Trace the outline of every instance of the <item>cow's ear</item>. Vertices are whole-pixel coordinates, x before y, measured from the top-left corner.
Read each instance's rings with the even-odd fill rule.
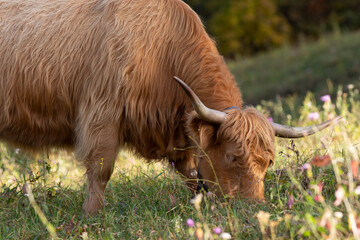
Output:
[[[203,120],[194,112],[192,113],[191,113],[188,119],[188,127],[191,133],[191,136],[195,138],[193,140],[197,141],[200,145],[201,148],[205,150],[206,149],[211,145],[215,144],[216,138],[216,130],[217,126],[214,125]]]

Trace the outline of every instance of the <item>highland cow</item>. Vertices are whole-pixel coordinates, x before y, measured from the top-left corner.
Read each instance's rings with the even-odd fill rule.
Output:
[[[302,129],[292,128],[270,123],[266,118],[252,107],[244,108],[240,92],[222,57],[218,53],[214,43],[207,34],[198,16],[182,0],[0,0],[0,139],[29,149],[38,150],[55,147],[74,147],[77,159],[83,162],[87,170],[88,194],[84,204],[85,214],[91,214],[101,208],[104,191],[113,169],[115,159],[119,150],[126,145],[148,160],[168,159],[183,177],[191,189],[197,188],[194,179],[201,178],[214,193],[249,198],[264,199],[264,185],[262,180],[268,167],[274,160],[274,139],[276,135],[284,137],[299,137],[313,133],[328,126],[330,122]]]

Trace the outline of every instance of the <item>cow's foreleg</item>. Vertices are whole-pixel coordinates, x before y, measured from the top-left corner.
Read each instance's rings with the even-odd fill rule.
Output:
[[[80,145],[85,148],[78,150],[80,155],[84,156],[86,169],[88,188],[88,193],[83,207],[86,215],[90,215],[98,211],[103,206],[104,196],[104,191],[112,173],[117,152],[118,143],[117,134],[117,129],[107,126],[106,128],[102,128],[99,132],[95,133],[90,136],[86,137]]]

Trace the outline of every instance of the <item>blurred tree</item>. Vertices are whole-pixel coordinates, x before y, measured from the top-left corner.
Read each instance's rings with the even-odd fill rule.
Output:
[[[229,6],[231,0],[183,0],[188,4],[189,4],[196,13],[200,15],[202,19],[206,22],[213,17],[214,14],[218,11],[228,6]]]
[[[279,15],[275,4],[275,0],[206,0],[187,0],[186,2],[199,14],[204,21],[209,33],[215,37],[221,53],[228,57],[234,57],[240,55],[248,55],[284,44],[288,39],[290,28],[284,19]]]
[[[294,42],[298,41],[300,37],[311,38],[316,38],[325,33],[330,31],[353,30],[360,28],[360,0],[249,0],[183,0],[187,3],[200,15],[210,35],[214,36],[219,47],[220,52],[227,57],[235,57],[241,55],[251,55],[283,44],[289,41]]]
[[[317,37],[329,31],[348,30],[360,29],[360,0],[299,0],[295,1],[281,0],[276,0],[276,3],[280,11],[292,27],[293,39],[296,41],[300,36],[311,37]]]
[[[238,1],[233,1],[220,11],[218,12],[210,19],[209,26],[210,31],[216,36],[216,38],[220,43],[219,47],[221,52],[228,56],[245,55],[249,55],[275,47],[284,44],[288,39],[290,29],[285,19],[279,15],[275,4],[275,0],[240,0]]]

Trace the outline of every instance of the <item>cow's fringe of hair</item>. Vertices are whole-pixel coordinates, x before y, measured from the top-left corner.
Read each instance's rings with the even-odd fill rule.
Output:
[[[247,159],[251,162],[251,158],[263,159],[265,162],[259,162],[260,166],[264,168],[269,165],[269,160],[274,158],[274,142],[275,134],[270,122],[260,113],[255,108],[249,107],[241,111],[237,110],[233,110],[228,113],[227,121],[226,121],[220,126],[217,135],[226,141],[235,143],[239,148],[235,149],[235,155],[242,158]],[[253,149],[252,153],[249,149]]]
[[[189,114],[187,125],[188,126],[187,133],[192,136],[199,142],[199,146],[205,150],[210,146],[226,143],[227,144],[232,144],[232,153],[237,160],[234,166],[232,162],[227,164],[237,169],[240,183],[240,187],[233,190],[232,194],[236,195],[236,192],[243,196],[262,196],[264,188],[263,178],[267,168],[273,161],[275,156],[274,147],[275,134],[271,123],[262,114],[252,107],[249,107],[242,110],[233,110],[227,111],[228,115],[225,121],[221,125],[217,127],[212,124],[207,123],[200,119],[198,115],[194,112]],[[224,185],[230,182],[234,182],[233,175],[228,175],[223,171],[221,180]],[[225,157],[222,161],[226,161]],[[222,171],[220,168],[216,170]],[[232,187],[227,188],[232,190]]]
[[[250,107],[243,110],[233,110],[229,112],[227,120],[220,127],[217,134],[219,138],[235,144],[234,155],[242,160],[238,162],[241,177],[239,190],[242,196],[252,196],[254,191],[260,191],[256,194],[263,192],[263,177],[267,168],[272,162],[275,156],[274,147],[275,134],[273,128],[268,120],[254,108]]]

